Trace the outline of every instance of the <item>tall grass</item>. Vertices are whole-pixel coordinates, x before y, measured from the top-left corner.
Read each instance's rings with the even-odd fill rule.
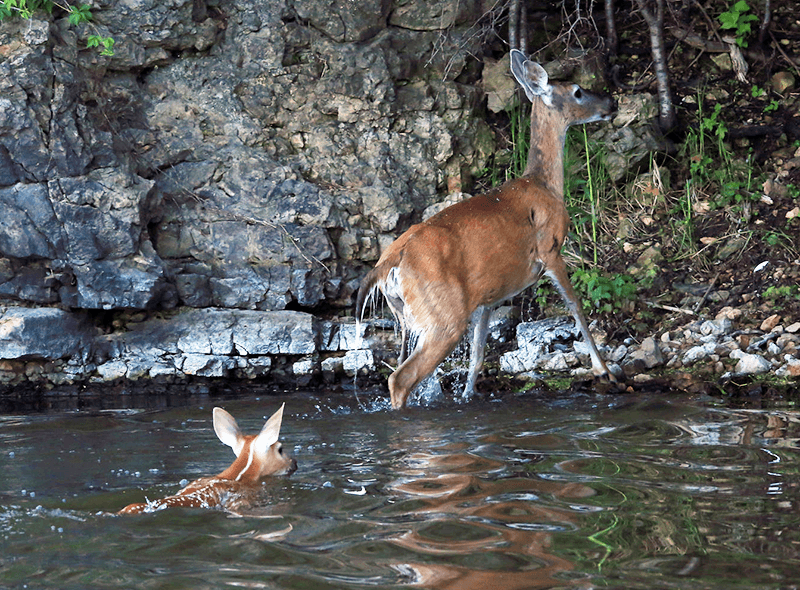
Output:
[[[521,177],[527,165],[527,158],[530,147],[530,104],[526,102],[519,102],[517,105],[508,110],[510,125],[510,131],[512,150],[511,161],[506,173],[506,181]]]
[[[565,150],[565,173],[564,200],[573,221],[575,228],[586,236],[591,244],[591,261],[596,266],[600,260],[599,245],[601,240],[600,229],[602,218],[605,214],[604,202],[610,202],[610,189],[612,183],[606,167],[604,146],[589,139],[585,126],[571,129],[568,133]]]

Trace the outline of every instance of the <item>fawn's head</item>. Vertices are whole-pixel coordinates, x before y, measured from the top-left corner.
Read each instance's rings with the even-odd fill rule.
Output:
[[[550,82],[548,75],[541,65],[526,58],[521,51],[514,49],[511,53],[511,71],[524,90],[529,100],[535,105],[539,100],[551,111],[562,119],[564,128],[573,125],[611,119],[616,111],[616,103],[612,97],[597,94],[586,90],[574,83]]]
[[[220,474],[219,478],[250,483],[254,483],[265,476],[272,475],[287,475],[293,473],[297,467],[296,461],[285,453],[279,440],[284,404],[282,404],[279,410],[272,415],[258,435],[246,435],[242,434],[234,418],[226,411],[218,407],[213,409],[213,421],[214,429],[220,441],[232,448],[237,458],[231,466]]]

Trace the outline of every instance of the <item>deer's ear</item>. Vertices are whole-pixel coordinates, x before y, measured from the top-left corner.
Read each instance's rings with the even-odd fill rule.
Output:
[[[213,423],[214,429],[220,441],[232,448],[237,457],[240,453],[244,445],[245,441],[236,421],[230,414],[221,408],[215,407],[213,410]]]
[[[268,420],[252,444],[261,453],[266,453],[268,448],[278,441],[279,438],[285,402]]]
[[[514,49],[510,55],[511,71],[515,78],[524,90],[529,100],[533,101],[535,97],[540,97],[546,104],[551,105],[552,87],[549,83],[549,78],[547,73],[541,65],[535,62],[528,60],[521,51]]]

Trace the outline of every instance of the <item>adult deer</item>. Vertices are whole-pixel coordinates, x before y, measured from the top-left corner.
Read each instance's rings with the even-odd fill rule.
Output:
[[[586,91],[576,84],[550,82],[544,69],[517,50],[511,50],[511,71],[531,102],[531,145],[523,176],[489,192],[448,207],[425,222],[413,226],[390,245],[361,283],[357,298],[356,317],[363,318],[365,301],[379,288],[401,327],[402,344],[399,365],[388,381],[393,409],[404,407],[409,393],[454,349],[474,316],[475,322],[469,370],[463,397],[470,398],[482,364],[491,308],[535,283],[544,273],[555,283],[589,347],[594,374],[616,381],[599,354],[576,295],[570,283],[560,251],[570,222],[563,200],[563,153],[567,129],[572,125],[610,119],[616,109],[614,99]],[[413,352],[408,356],[409,337],[413,334],[418,338]]]
[[[234,418],[226,411],[218,407],[213,409],[213,427],[220,441],[232,448],[237,459],[225,470],[216,476],[201,478],[191,483],[172,496],[144,503],[129,504],[117,514],[137,514],[171,507],[222,508],[235,512],[251,504],[258,491],[258,484],[265,476],[291,474],[297,469],[296,461],[285,454],[278,439],[282,420],[284,404],[276,411],[257,435],[243,435]]]

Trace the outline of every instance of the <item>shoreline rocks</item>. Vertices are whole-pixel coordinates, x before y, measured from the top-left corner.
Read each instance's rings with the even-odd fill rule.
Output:
[[[305,312],[183,308],[166,313],[119,316],[108,325],[92,324],[87,311],[70,312],[54,308],[0,307],[0,385],[8,387],[26,384],[48,388],[63,385],[157,380],[178,381],[194,378],[266,380],[297,388],[317,383],[340,383],[356,374],[373,375],[381,365],[395,366],[400,340],[392,321],[377,319],[358,326],[351,318],[324,320]],[[765,326],[771,329],[737,327],[734,310],[725,307],[713,320],[696,319],[639,341],[606,342],[604,333],[596,332],[598,344],[612,371],[643,387],[658,374],[691,372],[721,383],[736,377],[773,375],[777,378],[800,378],[800,326],[773,321]],[[539,381],[548,377],[584,378],[590,375],[589,353],[568,316],[514,324],[512,309],[504,307],[495,311],[490,329],[490,357],[498,355],[497,350],[513,348],[499,356],[500,374]],[[452,382],[454,374],[467,370],[463,345],[447,362],[454,367],[446,376]],[[460,387],[455,383],[446,385],[447,395],[461,396]],[[484,376],[494,372],[484,367]]]

